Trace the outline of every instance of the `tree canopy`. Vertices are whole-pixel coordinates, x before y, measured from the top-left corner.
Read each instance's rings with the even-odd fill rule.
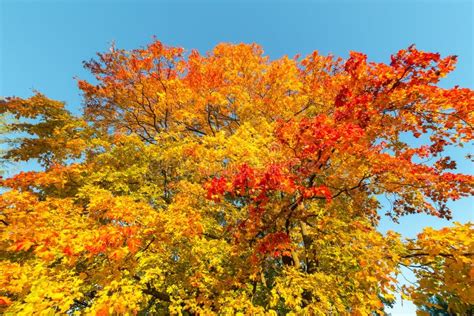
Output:
[[[144,48],[127,51],[114,47],[84,65],[95,77],[93,81],[77,80],[84,99],[83,115],[75,116],[60,102],[38,93],[29,98],[8,97],[1,105],[0,114],[7,116],[7,129],[17,136],[3,156],[10,161],[38,160],[43,169],[0,179],[5,190],[0,196],[0,311],[13,315],[85,314],[100,315],[125,314],[272,315],[383,314],[384,303],[393,301],[396,294],[428,308],[442,302],[451,313],[474,311],[473,223],[458,224],[438,230],[427,228],[415,239],[407,240],[395,232],[381,233],[378,229],[383,197],[391,202],[386,215],[394,219],[419,213],[451,219],[448,202],[474,194],[474,176],[456,172],[456,164],[444,148],[469,144],[472,140],[474,91],[466,88],[441,88],[438,81],[454,69],[457,57],[425,52],[411,46],[392,55],[390,64],[369,62],[363,53],[351,52],[348,60],[312,53],[308,56],[270,60],[257,44],[220,44],[205,55],[153,42]],[[403,267],[415,271],[416,284],[400,286],[395,279]]]

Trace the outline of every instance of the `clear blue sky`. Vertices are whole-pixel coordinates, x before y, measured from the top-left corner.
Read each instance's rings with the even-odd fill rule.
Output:
[[[388,1],[379,0],[365,1],[171,1],[38,1],[0,0],[0,96],[16,95],[27,98],[35,88],[52,98],[66,101],[74,112],[79,112],[81,101],[74,77],[88,78],[88,74],[83,70],[81,62],[92,58],[96,52],[106,50],[113,40],[119,48],[131,49],[148,44],[154,35],[164,43],[205,52],[220,42],[256,42],[263,46],[266,53],[274,59],[284,55],[306,54],[316,50],[344,57],[352,50],[364,52],[374,61],[388,61],[391,54],[414,43],[422,50],[439,52],[444,55],[453,54],[458,55],[458,68],[442,84],[449,87],[456,84],[465,87],[474,88],[473,71],[473,2],[469,0],[423,1],[410,0]],[[403,218],[399,226],[383,220],[381,230],[393,229],[407,236],[414,236],[424,226],[444,226],[447,222],[425,216],[419,215]],[[473,219],[473,198],[455,203],[454,219],[463,222]],[[471,146],[462,151],[454,149],[449,153],[458,158],[462,172],[473,173],[472,165],[462,160],[465,153],[473,150]],[[402,307],[398,305],[393,314],[413,313],[413,307],[409,305]]]

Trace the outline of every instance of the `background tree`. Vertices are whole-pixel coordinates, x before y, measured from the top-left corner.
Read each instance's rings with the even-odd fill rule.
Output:
[[[5,155],[10,160],[37,159],[44,167],[43,171],[22,173],[1,181],[9,190],[1,195],[1,303],[6,313],[28,315],[36,311],[103,315],[117,313],[225,314],[348,313],[359,315],[382,312],[383,303],[393,300],[397,287],[395,276],[403,266],[416,270],[420,286],[404,288],[404,294],[417,304],[426,305],[434,293],[448,304],[448,311],[462,313],[472,308],[472,224],[459,225],[439,231],[427,230],[414,241],[404,241],[395,233],[380,234],[377,230],[381,205],[377,198],[384,195],[394,204],[387,214],[393,218],[423,212],[445,219],[451,216],[446,202],[473,195],[473,176],[451,172],[456,164],[442,152],[447,145],[460,146],[472,140],[474,92],[469,89],[437,87],[438,80],[454,69],[455,58],[420,51],[412,46],[393,55],[390,64],[368,62],[364,54],[352,52],[347,61],[313,53],[304,58],[269,60],[258,45],[220,44],[206,55],[166,46],[156,40],[145,48],[127,51],[114,48],[85,64],[98,82],[78,81],[84,96],[84,115],[75,118],[62,104],[38,93],[29,99],[9,98],[0,111],[21,120],[8,128],[33,136],[20,139]],[[422,146],[406,141],[406,135],[424,139]]]
[[[5,144],[3,139],[5,138],[8,133],[6,117],[5,115],[0,115],[0,133],[1,137],[0,146],[0,157],[2,157],[4,156],[6,151]],[[0,159],[0,176],[4,174],[5,168],[5,161],[1,158]],[[0,97],[0,106],[1,106],[6,102],[3,97]]]

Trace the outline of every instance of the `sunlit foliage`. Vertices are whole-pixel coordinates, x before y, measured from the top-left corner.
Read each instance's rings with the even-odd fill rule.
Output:
[[[95,77],[95,81],[77,81],[84,97],[84,114],[74,117],[63,104],[38,93],[27,99],[11,97],[1,104],[0,113],[10,118],[7,130],[18,135],[4,156],[11,161],[37,160],[42,166],[42,171],[22,172],[0,181],[5,190],[0,197],[0,307],[7,315],[55,314],[190,314],[257,315],[261,314],[350,315],[383,314],[384,303],[392,301],[398,291],[422,307],[432,303],[434,294],[453,312],[464,313],[473,307],[473,229],[470,223],[437,230],[427,229],[414,240],[405,240],[392,231],[382,235],[377,229],[383,195],[393,203],[386,214],[394,219],[421,212],[442,218],[452,218],[447,202],[473,195],[473,176],[455,173],[456,165],[444,150],[448,146],[460,146],[472,141],[474,91],[462,88],[443,89],[436,84],[453,69],[457,58],[421,51],[412,46],[393,55],[389,64],[369,62],[364,54],[352,52],[347,60],[313,53],[305,57],[269,59],[258,45],[220,44],[206,54],[165,46],[157,40],[145,48],[128,51],[113,48],[84,65]],[[414,271],[419,283],[400,289],[395,279],[404,266]],[[408,137],[419,138],[419,142],[407,141]]]

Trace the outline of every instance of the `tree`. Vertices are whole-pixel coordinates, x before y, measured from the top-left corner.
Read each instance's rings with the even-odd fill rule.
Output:
[[[416,241],[410,242],[407,247],[412,252],[405,257],[411,257],[410,266],[419,280],[417,288],[409,287],[408,290],[415,304],[422,307],[421,309],[433,315],[439,315],[459,313],[466,315],[472,315],[474,311],[473,299],[474,295],[474,271],[471,258],[474,250],[474,231],[472,225],[461,225],[456,223],[454,227],[441,229],[437,231],[427,227],[418,237]]]
[[[2,158],[5,154],[5,150],[4,146],[5,146],[3,139],[8,133],[9,132],[7,128],[7,120],[5,116],[6,115],[0,115],[0,147],[0,176],[4,174],[5,168],[5,162]],[[2,97],[0,97],[0,106],[2,106],[5,101],[4,101]]]
[[[77,81],[84,95],[84,114],[76,118],[62,104],[39,93],[28,99],[9,97],[0,111],[18,119],[7,128],[27,137],[19,138],[4,156],[13,161],[37,159],[44,169],[36,172],[22,172],[0,183],[9,190],[0,196],[1,244],[0,304],[6,314],[28,315],[34,312],[93,314],[311,314],[318,315],[383,313],[383,304],[392,300],[399,289],[395,279],[403,265],[415,270],[419,278],[418,286],[403,288],[403,295],[424,306],[435,293],[455,313],[473,309],[472,257],[473,253],[472,223],[435,231],[428,229],[415,240],[404,240],[396,233],[381,234],[377,229],[382,195],[393,201],[387,215],[394,219],[420,212],[447,219],[452,216],[446,202],[473,195],[473,176],[453,172],[456,163],[443,151],[446,146],[461,146],[472,140],[474,91],[457,87],[443,90],[436,83],[454,68],[456,57],[420,51],[412,46],[391,56],[391,64],[368,62],[364,54],[352,52],[347,60],[313,53],[304,58],[269,60],[258,45],[220,44],[206,55],[166,46],[156,40],[145,48],[127,51],[114,48],[85,64],[97,82]],[[421,138],[423,145],[408,141],[409,137]]]

